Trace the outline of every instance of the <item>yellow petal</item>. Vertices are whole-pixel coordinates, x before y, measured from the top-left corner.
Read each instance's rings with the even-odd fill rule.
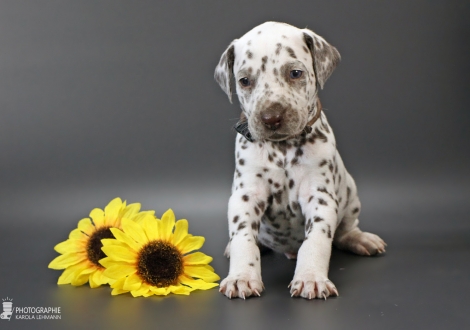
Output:
[[[180,250],[182,254],[185,254],[197,249],[201,248],[204,243],[205,239],[204,237],[200,236],[186,236],[186,238],[182,240],[179,244],[176,245],[179,250]]]
[[[121,215],[122,215],[122,218],[126,218],[130,219],[138,213],[141,207],[141,204],[139,203],[134,203],[132,204],[128,204],[130,205],[126,206]]]
[[[170,209],[163,214],[160,225],[160,236],[163,241],[168,241],[170,238],[172,234],[175,223],[175,217],[174,212]]]
[[[133,297],[143,296],[145,294],[149,292],[149,286],[147,284],[143,283],[142,283],[141,287],[137,290],[132,290],[131,293]]]
[[[219,285],[216,283],[208,283],[200,279],[193,279],[189,277],[185,276],[181,276],[179,279],[181,283],[182,283],[191,287],[195,289],[206,290],[210,289],[217,286]]]
[[[154,295],[155,293],[149,289],[148,291],[142,294],[142,296],[147,297]]]
[[[138,243],[128,235],[116,228],[110,228],[111,231],[115,238],[119,241],[126,244],[135,251],[138,252],[143,244]]]
[[[71,284],[74,286],[80,286],[88,282],[89,278],[89,277],[88,273],[87,275],[81,275],[75,278],[71,281]]]
[[[188,234],[188,221],[184,219],[180,220],[178,220],[175,225],[175,228],[173,240],[173,244],[178,245]]]
[[[167,295],[171,292],[170,291],[168,287],[157,288],[159,287],[150,286],[149,288],[151,292],[152,292],[157,295]]]
[[[80,240],[88,239],[89,235],[84,234],[80,229],[75,229],[71,231],[69,235],[69,239],[73,239]]]
[[[145,217],[140,223],[143,228],[146,235],[149,241],[159,240],[159,224],[157,220],[153,218],[149,217]]]
[[[77,275],[82,275],[89,274],[94,272],[98,269],[99,269],[98,267],[90,262],[88,262],[87,266],[80,271]]]
[[[65,269],[61,276],[59,277],[58,282],[59,285],[72,283],[71,282],[72,280],[75,275],[77,275],[78,276],[83,269],[87,269],[88,264],[90,263],[87,261],[83,261],[75,265],[69,267]]]
[[[121,210],[123,203],[121,199],[119,198],[115,198],[106,206],[104,210],[105,214],[105,225],[114,227],[119,225],[119,221],[120,219],[119,214]]]
[[[141,287],[142,283],[142,281],[140,277],[136,274],[132,274],[128,276],[127,277],[124,283],[123,288],[125,290],[131,291],[133,290],[137,290]]]
[[[96,208],[92,210],[89,215],[92,219],[96,227],[100,227],[105,225],[104,224],[105,214],[103,210],[98,208]]]
[[[84,218],[78,222],[78,229],[89,236],[91,236],[91,235],[96,229],[89,218]]]
[[[137,214],[132,217],[132,220],[140,224],[143,220],[143,219],[147,218],[156,219],[154,213],[156,212],[154,211],[143,211]]]
[[[106,238],[100,240],[103,246],[119,246],[124,248],[128,248],[130,247],[126,244],[114,238],[113,239],[109,238],[110,239]]]
[[[127,278],[123,277],[113,282],[110,286],[112,288],[118,289],[122,289],[123,286],[126,279]]]
[[[100,286],[101,285],[97,279],[99,278],[98,271],[95,271],[95,272],[89,275],[89,284],[91,288],[95,288]]]
[[[190,293],[190,292],[194,291],[194,289],[186,286],[180,285],[176,285],[178,286],[171,286],[169,287],[169,291],[175,294],[189,295]]]
[[[213,258],[201,252],[196,252],[191,254],[190,254],[183,257],[184,264],[187,265],[191,265],[206,264],[210,263],[213,259]]]
[[[220,277],[216,274],[209,268],[204,265],[189,265],[184,267],[184,273],[187,275],[197,278],[199,278],[207,282],[212,282],[216,281],[220,279]]]
[[[148,242],[147,236],[146,235],[143,229],[140,225],[133,221],[128,219],[123,218],[121,223],[124,232],[137,242],[143,244],[147,242]]]
[[[121,264],[119,265],[114,265],[109,267],[104,270],[104,276],[114,279],[119,279],[124,278],[129,275],[136,273],[136,269],[135,266]]]
[[[88,257],[83,253],[69,253],[67,254],[61,255],[52,260],[48,266],[48,268],[55,269],[63,269],[78,263],[84,260]]]
[[[127,266],[133,265],[133,263],[126,262],[122,261],[116,261],[108,257],[107,257],[100,259],[99,262],[103,267],[108,268],[112,266],[126,265]]]
[[[107,257],[100,259],[99,262],[103,267],[107,268],[113,265],[116,261],[114,261],[110,258],[108,257]]]
[[[86,245],[84,241],[80,240],[73,240],[69,239],[56,245],[53,249],[59,253],[64,254],[70,253],[81,252],[85,250],[86,249]]]
[[[135,262],[137,257],[135,252],[129,249],[127,249],[123,247],[112,245],[108,246],[104,246],[102,247],[102,251],[109,257],[114,260],[118,261]]]

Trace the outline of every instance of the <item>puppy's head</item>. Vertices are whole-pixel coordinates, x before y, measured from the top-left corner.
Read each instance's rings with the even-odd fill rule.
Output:
[[[248,128],[255,140],[265,140],[280,141],[301,133],[310,119],[320,110],[316,108],[317,94],[318,88],[323,88],[324,84],[340,60],[339,52],[321,37],[307,29],[300,29],[284,23],[268,22],[254,28],[239,39],[235,39],[223,53],[215,71],[215,79],[226,93],[232,102],[232,87],[231,82],[234,77],[236,90],[244,114],[247,119]]]

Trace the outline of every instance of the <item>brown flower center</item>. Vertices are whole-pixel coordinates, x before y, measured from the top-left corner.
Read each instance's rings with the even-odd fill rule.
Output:
[[[183,256],[176,247],[168,243],[160,241],[152,241],[143,247],[139,253],[137,265],[138,272],[137,273],[147,284],[159,287],[165,287],[176,284],[178,278],[183,272]]]
[[[112,233],[108,227],[101,227],[94,232],[90,237],[87,244],[87,253],[89,261],[90,261],[97,266],[103,268],[103,267],[99,262],[99,260],[106,257],[105,253],[101,250],[102,246],[101,239],[110,238],[114,238]]]

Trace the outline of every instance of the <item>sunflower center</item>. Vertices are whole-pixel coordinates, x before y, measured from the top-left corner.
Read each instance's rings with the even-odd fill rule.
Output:
[[[90,237],[88,241],[87,248],[87,253],[89,261],[98,266],[102,268],[104,267],[99,263],[99,260],[106,257],[105,253],[101,250],[102,246],[101,239],[110,238],[115,238],[110,230],[110,227],[101,227],[94,232]]]
[[[147,284],[159,287],[166,287],[175,284],[178,278],[183,272],[183,257],[177,248],[171,244],[160,241],[152,241],[142,248],[139,255],[137,264],[138,274]]]

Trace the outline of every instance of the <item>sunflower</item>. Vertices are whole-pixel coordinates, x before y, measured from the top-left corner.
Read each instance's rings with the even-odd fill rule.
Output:
[[[178,220],[175,224],[175,217],[172,210],[168,210],[163,215],[161,220],[149,218],[133,221],[126,219],[122,219],[122,230],[115,228],[110,229],[115,239],[102,239],[103,250],[107,256],[99,262],[105,267],[104,276],[111,278],[112,295],[116,295],[129,292],[135,297],[139,296],[164,295],[171,293],[187,295],[197,289],[206,290],[218,286],[215,282],[220,279],[209,264],[213,259],[201,252],[189,253],[202,247],[205,237],[188,235],[188,220]]]
[[[61,255],[55,258],[47,267],[54,269],[65,269],[58,280],[58,284],[71,284],[75,286],[79,286],[89,282],[90,287],[94,288],[109,283],[113,280],[103,274],[104,268],[98,261],[106,256],[101,249],[102,246],[101,239],[114,237],[111,230],[115,228],[120,228],[122,219],[140,220],[144,218],[154,218],[154,211],[139,212],[141,205],[137,203],[127,205],[119,198],[115,198],[103,210],[98,208],[93,209],[90,213],[90,218],[84,218],[78,222],[78,228],[73,230],[69,235],[69,239],[56,245],[54,248]]]

